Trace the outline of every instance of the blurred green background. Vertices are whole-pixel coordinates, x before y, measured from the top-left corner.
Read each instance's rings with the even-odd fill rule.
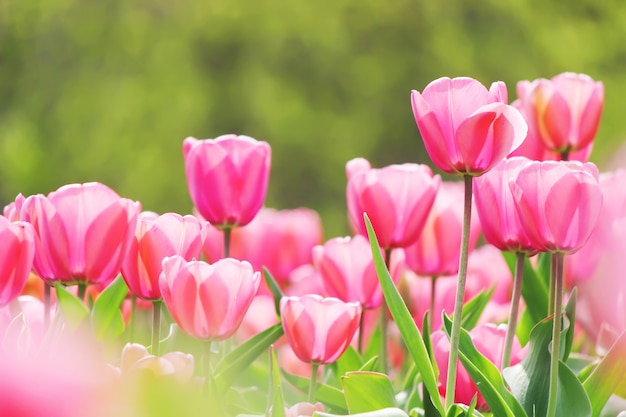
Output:
[[[488,85],[495,80],[506,81],[512,101],[517,80],[554,76],[563,71],[583,72],[606,84],[605,110],[592,160],[605,165],[625,137],[626,55],[626,3],[616,0],[547,1],[543,0],[447,0],[319,0],[315,1],[277,0],[0,0],[0,205],[8,203],[18,194],[46,193],[70,182],[101,181],[125,196],[142,202],[145,210],[188,212],[191,207],[183,169],[182,142],[185,137],[211,138],[226,133],[246,134],[270,143],[274,152],[271,179],[266,205],[278,208],[308,206],[321,213],[328,237],[347,233],[344,162],[360,155],[371,160],[374,166],[405,162],[429,163],[411,112],[410,89],[422,90],[427,83],[441,76],[471,76]]]

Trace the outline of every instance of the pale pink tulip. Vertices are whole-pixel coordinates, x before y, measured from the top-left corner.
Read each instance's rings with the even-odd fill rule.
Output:
[[[604,87],[602,83],[595,81],[585,74],[566,73],[558,74],[550,80],[544,79],[539,79],[532,82],[526,81],[521,81],[516,85],[522,111],[527,121],[531,135],[538,137],[545,147],[551,151],[563,154],[585,149],[587,159],[598,128],[604,103]]]
[[[245,314],[242,322],[236,334],[238,340],[244,341],[280,322],[275,311],[275,305],[272,296],[264,294],[260,294],[255,296]]]
[[[31,225],[25,222],[12,222],[4,216],[0,216],[0,306],[7,305],[21,293],[25,286],[29,277],[35,253],[34,235],[34,231]]]
[[[515,149],[520,146],[526,135],[527,125],[518,110],[507,104],[507,93],[505,84],[501,82],[494,82],[488,91],[479,81],[464,77],[451,79],[444,77],[433,81],[420,93],[414,90],[411,95],[413,113],[427,152],[435,165],[446,173],[477,176],[487,171]]]
[[[25,198],[21,193],[17,195],[15,200],[4,207],[3,214],[5,217],[12,221],[18,221],[19,219],[21,208],[25,199]]]
[[[365,169],[365,160],[358,158],[347,163],[346,168],[349,177],[347,187],[347,203],[350,222],[354,230],[363,236],[367,236],[363,215],[366,211],[376,233],[380,246],[384,248],[405,247],[415,242],[420,235],[437,193],[442,178],[435,176],[427,165],[412,164],[391,165],[378,169]],[[355,164],[364,166],[358,169],[354,168]]]
[[[588,239],[596,225],[602,204],[602,194],[598,182],[598,172],[596,166],[590,163],[581,163],[577,161],[530,161],[519,170],[517,176],[509,181],[520,223],[534,248],[539,251],[573,253],[580,249]]]
[[[326,364],[336,361],[344,352],[352,340],[359,326],[359,320],[361,313],[361,305],[357,302],[347,303],[335,298],[323,298],[317,295],[307,295],[300,297],[282,297],[280,307],[283,328],[289,344],[299,359],[307,363]]]
[[[200,339],[222,340],[231,336],[238,328],[259,287],[260,281],[260,272],[254,272],[249,262],[226,258],[211,264],[201,261],[186,262],[180,255],[164,258],[160,282],[161,292],[166,306],[181,329],[187,334]]]
[[[463,220],[463,209],[464,193],[463,184],[458,182],[444,182],[441,186],[421,235],[415,244],[405,247],[406,263],[409,268],[419,275],[434,276],[449,275],[458,273],[459,264],[461,235]],[[480,232],[480,223],[477,216],[472,216],[470,228],[469,250],[471,251],[478,239]]]
[[[168,213],[155,217],[150,214],[146,215],[142,213],[139,217],[134,237],[131,241],[128,252],[122,265],[122,274],[131,292],[138,297],[148,300],[161,300],[161,292],[159,286],[159,279],[162,269],[162,261],[166,256],[180,255],[187,261],[199,259],[203,245],[204,235],[204,226],[196,217],[188,215],[184,217],[175,213]]]
[[[147,348],[140,344],[134,343],[127,343],[122,350],[120,366],[120,376],[126,378],[135,375],[139,375],[148,372],[157,377],[168,377],[178,382],[190,382],[193,380],[195,364],[193,355],[180,352],[169,352],[161,356],[150,355]]]
[[[292,405],[294,406],[285,409],[285,417],[312,417],[315,412],[324,412],[325,410],[323,404],[318,402],[319,403],[314,404],[306,402],[302,402]]]
[[[190,136],[184,140],[183,149],[187,182],[192,201],[201,215],[214,226],[222,228],[246,225],[254,218],[262,206],[265,199],[269,178],[271,151],[268,143],[259,141],[247,136],[239,136],[230,134],[220,136],[215,139],[199,140]]]
[[[140,211],[140,204],[121,197],[111,189],[99,183],[65,185],[47,196],[39,195],[30,196],[24,201],[20,215],[20,219],[31,223],[35,231],[35,256],[33,268],[40,277],[48,281],[60,281],[67,284],[76,283],[105,284],[111,281],[120,271],[122,263],[135,230],[137,218]]]

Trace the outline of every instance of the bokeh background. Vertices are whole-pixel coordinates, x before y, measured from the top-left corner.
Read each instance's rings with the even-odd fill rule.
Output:
[[[126,197],[142,201],[144,209],[188,213],[191,208],[183,169],[182,142],[185,137],[211,138],[227,133],[246,134],[270,143],[274,154],[267,206],[278,208],[310,207],[321,213],[327,236],[347,234],[344,164],[350,159],[363,155],[375,166],[406,162],[429,163],[411,112],[410,92],[441,76],[472,76],[487,85],[496,80],[506,81],[512,102],[518,80],[553,76],[564,71],[582,72],[604,82],[606,90],[605,110],[591,161],[606,167],[626,136],[626,3],[620,0],[441,0],[310,0],[0,0],[0,206],[8,203],[18,194],[47,193],[69,182],[101,181]]]

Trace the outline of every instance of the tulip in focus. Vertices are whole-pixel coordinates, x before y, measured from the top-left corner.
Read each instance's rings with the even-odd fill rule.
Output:
[[[29,277],[35,253],[34,235],[34,231],[31,225],[25,222],[12,222],[4,216],[0,216],[0,307],[8,304],[17,297],[21,293],[25,286]]]
[[[451,79],[444,77],[431,82],[422,92],[412,91],[411,98],[414,116],[428,154],[435,165],[445,172],[453,174],[477,176],[487,171],[522,144],[527,132],[527,125],[519,111],[507,103],[506,85],[502,82],[494,82],[489,90],[476,80],[463,77]]]
[[[134,237],[131,241],[128,253],[122,265],[122,274],[131,292],[135,295],[146,300],[158,300],[162,297],[159,285],[159,279],[162,269],[162,261],[166,256],[180,255],[187,261],[200,258],[204,237],[204,227],[197,218],[189,215],[184,216],[174,213],[167,213],[155,218],[151,214],[139,216]]]
[[[226,258],[211,264],[201,261],[187,262],[182,256],[176,255],[163,259],[163,270],[160,277],[160,286],[165,304],[180,328],[189,335],[200,339],[221,340],[228,338],[237,330],[258,289],[260,282],[260,272],[254,272],[249,262]]]
[[[352,340],[359,326],[359,321],[361,313],[361,305],[355,301],[347,303],[333,297],[325,298],[313,294],[300,297],[282,297],[280,307],[283,328],[289,344],[299,359],[307,363],[322,364],[328,364],[337,360],[344,352]]]
[[[191,137],[185,139],[183,145],[184,160],[187,182],[193,204],[204,219],[219,228],[228,228],[247,225],[256,215],[261,208],[265,199],[269,178],[271,151],[269,144],[249,137],[230,134],[213,139],[201,140]]]
[[[384,249],[390,248],[405,247],[415,242],[419,236],[435,199],[441,180],[440,176],[434,176],[430,168],[426,165],[412,164],[392,165],[377,169],[368,168],[369,162],[360,157],[348,162],[346,168],[348,178],[347,191],[347,202],[349,217],[354,230],[363,236],[367,236],[363,215],[366,211],[375,231],[380,245]]]
[[[87,183],[65,185],[47,196],[39,195],[30,196],[24,201],[19,218],[32,224],[35,232],[35,256],[33,268],[40,277],[49,282],[61,281],[66,284],[78,283],[99,284],[107,284],[119,274],[121,266],[135,231],[137,217],[140,211],[140,204],[121,197],[110,188],[100,183]]]

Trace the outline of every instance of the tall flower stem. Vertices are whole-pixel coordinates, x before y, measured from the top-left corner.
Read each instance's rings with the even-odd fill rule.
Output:
[[[459,346],[462,317],[462,310],[464,298],[467,270],[470,227],[473,177],[466,174],[464,177],[465,192],[464,197],[464,205],[463,224],[459,265],[458,278],[452,327],[450,338],[450,353],[449,357],[446,390],[446,409],[448,409],[454,404],[457,369],[458,350]]]
[[[80,283],[78,285],[78,289],[77,296],[83,303],[86,291],[87,284],[85,283]]]
[[[361,354],[363,350],[363,341],[364,321],[364,316],[365,310],[361,310],[359,321],[358,340],[358,350],[359,354]]]
[[[152,334],[152,344],[151,346],[152,354],[159,357],[160,331],[160,324],[161,308],[162,300],[157,300],[152,302],[153,306]]]
[[[547,417],[554,417],[556,414],[558,386],[558,374],[560,359],[561,320],[562,312],[563,278],[563,266],[564,254],[556,252],[552,255],[555,260],[555,275],[550,278],[555,280],[553,323],[552,346],[550,369],[550,381]]]
[[[312,403],[315,397],[315,394],[317,382],[317,376],[319,367],[319,363],[313,363],[312,366],[312,370],[307,399],[308,403]]]
[[[224,248],[223,252],[224,258],[229,258],[230,256],[231,239],[232,227],[228,226],[228,227],[223,228],[223,244]]]
[[[380,314],[380,323],[381,339],[380,356],[379,360],[381,365],[381,372],[387,375],[388,371],[387,344],[387,330],[388,326],[387,313],[387,304],[385,299],[383,296],[381,307]],[[385,252],[385,263],[388,270],[390,270],[391,249],[386,247]]]
[[[430,332],[434,331],[433,327],[434,325],[435,300],[436,298],[436,285],[438,277],[436,276],[432,276],[431,279],[431,287],[430,302],[429,313],[430,315],[429,320]]]
[[[509,319],[509,323],[508,323],[501,369],[503,369],[510,366],[510,361],[514,337],[516,332],[519,310],[519,304],[521,296],[524,267],[525,254],[522,252],[516,252],[516,258],[515,271],[513,279],[513,291],[510,309]]]
[[[556,279],[555,278],[557,274],[556,270],[557,268],[556,262],[557,262],[556,258],[553,254],[551,257],[550,270],[549,292],[548,307],[548,316],[554,314],[555,290],[555,283]]]

